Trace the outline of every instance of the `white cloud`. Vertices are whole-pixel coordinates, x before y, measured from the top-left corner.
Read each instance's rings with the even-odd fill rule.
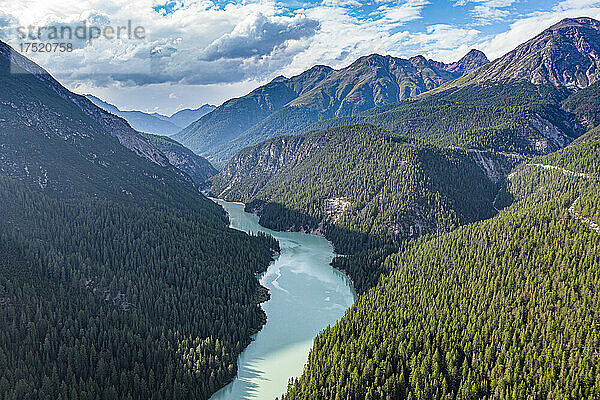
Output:
[[[337,68],[344,67],[359,57],[369,54],[378,53],[397,55],[405,55],[401,50],[402,44],[411,34],[400,29],[408,22],[420,19],[424,8],[430,1],[423,0],[382,1],[378,8],[369,15],[358,17],[352,13],[352,8],[347,6],[347,2],[328,0],[317,6],[303,10],[307,17],[321,22],[319,32],[313,37],[306,41],[307,48],[295,55],[291,63],[283,69],[282,73],[288,76],[298,73],[316,64],[325,64]]]
[[[395,2],[382,5],[378,9],[380,21],[391,23],[398,22],[407,22],[421,18],[421,13],[424,6],[425,6],[431,3],[427,0],[410,0],[403,2]]]
[[[482,50],[493,60],[512,50],[525,41],[532,38],[540,33],[547,28],[559,22],[565,18],[573,18],[585,16],[600,19],[600,0],[564,0],[557,4],[549,11],[542,11],[533,13],[525,16],[512,23],[507,31],[499,34],[488,40],[480,44]]]
[[[453,4],[458,7],[468,6],[470,3],[474,3],[473,7],[470,11],[471,15],[475,18],[475,23],[478,25],[488,25],[494,22],[503,21],[512,14],[507,8],[511,6],[517,2],[517,0],[458,0]]]
[[[200,59],[207,61],[214,61],[220,59],[227,59],[244,58],[269,55],[278,47],[284,46],[288,42],[314,36],[319,27],[319,22],[304,16],[268,18],[261,13],[254,13],[243,20],[230,32],[215,40],[203,50]]]
[[[479,30],[472,28],[463,28],[445,24],[439,24],[427,27],[426,32],[411,34],[407,34],[407,38],[402,44],[406,47],[410,46],[418,52],[423,54],[430,58],[448,63],[456,61],[473,48],[472,44],[478,41],[481,35]]]
[[[200,0],[176,3],[171,13],[157,12],[152,7],[158,5],[149,0],[138,0],[126,2],[118,0],[34,0],[27,2],[0,0],[0,9],[4,10],[2,21],[9,20],[23,26],[40,26],[79,25],[83,19],[90,25],[126,26],[130,20],[134,26],[142,26],[147,34],[144,40],[124,38],[117,40],[96,39],[92,43],[76,40],[73,52],[57,54],[26,54],[46,67],[60,79],[70,84],[123,85],[139,85],[166,82],[180,82],[205,84],[241,81],[267,75],[273,71],[284,66],[300,49],[294,42],[311,36],[317,31],[319,23],[302,15],[292,17],[282,16],[274,1],[245,1],[218,8],[212,1]],[[9,42],[17,47],[20,41],[14,36]]]
[[[222,7],[209,0],[136,0],[125,2],[118,0],[33,0],[26,2],[7,0],[0,0],[0,7],[7,17],[15,18],[20,25],[53,26],[78,23],[85,19],[91,24],[119,26],[131,20],[133,24],[143,26],[148,34],[146,40],[95,40],[91,45],[83,41],[78,41],[72,54],[28,54],[67,84],[106,85],[138,85],[163,83],[204,84],[238,82],[246,80],[265,80],[279,73],[292,74],[318,63],[340,66],[366,53],[395,51],[406,33],[390,33],[410,21],[418,19],[429,0],[398,0],[378,1],[378,8],[369,15],[358,18],[351,11],[362,3],[355,0],[326,0],[289,13],[284,4],[272,0],[248,0],[230,3]]]

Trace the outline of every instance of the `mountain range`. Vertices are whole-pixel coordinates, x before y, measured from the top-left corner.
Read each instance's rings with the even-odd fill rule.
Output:
[[[206,104],[196,109],[182,109],[170,116],[166,116],[158,113],[147,113],[135,110],[129,111],[123,111],[113,105],[102,100],[95,96],[88,94],[84,96],[101,108],[124,119],[136,130],[140,132],[154,134],[164,136],[173,136],[193,122],[215,109],[215,106]]]
[[[598,63],[600,48],[598,21],[588,18],[564,20],[496,60],[460,78],[442,85],[409,101],[374,108],[353,117],[339,118],[317,122],[306,129],[320,129],[359,123],[369,123],[399,134],[434,141],[439,144],[484,150],[491,149],[513,152],[544,153],[556,151],[572,141],[593,125],[595,116],[586,111],[586,107],[595,102],[599,86]]]
[[[238,150],[276,136],[299,133],[306,130],[362,122],[371,123],[373,117],[347,119],[365,112],[372,116],[374,110],[389,111],[388,105],[417,96],[430,96],[452,88],[506,81],[530,82],[534,85],[544,85],[571,90],[585,88],[598,80],[598,36],[597,21],[587,18],[563,20],[490,64],[482,52],[472,50],[455,64],[444,64],[417,56],[407,60],[375,54],[361,58],[349,66],[338,71],[320,65],[293,78],[281,77],[241,98],[228,101],[209,115],[198,120],[176,135],[178,141],[222,167]],[[561,136],[573,136],[568,132],[550,127],[547,122],[556,127],[558,123],[532,110],[530,129],[548,129]],[[342,118],[327,125],[312,124],[332,118]],[[540,146],[555,150],[559,148],[551,144]],[[386,129],[396,129],[387,125]],[[398,113],[405,111],[399,108]]]
[[[596,20],[563,21],[497,60],[468,73],[464,77],[438,86],[432,91],[398,102],[371,108],[355,116],[335,118],[314,123],[306,134],[283,136],[246,148],[235,155],[212,181],[213,196],[248,203],[247,209],[258,213],[263,224],[273,229],[318,231],[328,237],[342,253],[349,254],[373,247],[378,243],[404,239],[423,233],[451,230],[470,221],[490,218],[500,207],[493,203],[511,169],[525,157],[559,151],[599,123],[599,82],[594,81],[592,73],[577,87],[562,81],[519,79],[521,75],[532,69],[532,60],[594,58],[594,51],[584,52],[594,41],[599,30]],[[514,60],[510,75],[487,78],[486,71],[500,70],[507,60]],[[564,77],[577,67],[560,65],[544,67],[557,77],[559,68]],[[536,54],[536,58],[524,56],[524,46]],[[323,94],[322,84],[314,89]],[[466,183],[474,183],[474,188],[467,189]],[[360,65],[373,57],[358,60]],[[444,182],[452,182],[452,186],[444,187]],[[562,43],[560,51],[555,44]]]
[[[249,235],[230,228],[224,210],[200,193],[208,178],[212,195],[245,204],[266,228],[321,234],[331,241],[337,254],[331,265],[348,275],[359,296],[340,321],[318,333],[300,376],[291,379],[280,399],[600,399],[600,239],[600,81],[598,73],[600,22],[586,17],[562,21],[492,62],[475,49],[453,65],[416,57],[405,59],[370,54],[340,70],[318,65],[293,78],[279,77],[245,96],[225,102],[171,138],[136,130],[123,118],[66,89],[47,72],[0,41],[0,399],[207,399],[237,376],[238,357],[267,319],[259,304],[270,297],[257,278],[280,251],[277,241],[265,234]],[[223,167],[219,173],[209,162],[191,150],[206,156]]]
[[[425,59],[421,56],[405,59],[374,54],[360,58],[349,66],[340,70],[319,65],[291,78],[279,77],[243,97],[229,100],[173,137],[197,153],[220,166],[242,148],[276,136],[298,132],[314,122],[328,118],[353,115],[377,106],[396,102],[425,92],[457,78],[489,62],[484,54],[473,49],[457,63],[447,64]]]

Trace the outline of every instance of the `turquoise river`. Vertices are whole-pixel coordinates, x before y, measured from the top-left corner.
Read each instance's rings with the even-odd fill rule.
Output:
[[[210,400],[232,400],[249,399],[272,400],[285,392],[289,378],[300,376],[314,339],[320,331],[339,320],[355,300],[355,293],[347,277],[329,265],[334,256],[331,244],[324,237],[294,232],[275,232],[260,226],[256,215],[244,212],[244,205],[215,200],[228,212],[232,227],[249,233],[261,231],[274,236],[280,243],[281,253],[262,275],[257,276],[261,284],[269,290],[270,300],[261,305],[267,316],[267,322],[251,343],[241,354],[238,360],[238,375],[231,383],[213,395]]]

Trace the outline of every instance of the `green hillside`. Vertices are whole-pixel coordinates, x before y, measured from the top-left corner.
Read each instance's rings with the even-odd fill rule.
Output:
[[[384,243],[440,231],[449,231],[460,225],[493,216],[495,212],[492,204],[500,184],[493,174],[500,178],[519,158],[493,153],[475,153],[438,147],[427,143],[400,137],[369,125],[358,125],[322,131],[317,131],[298,136],[277,138],[244,150],[233,158],[225,169],[213,179],[212,194],[227,200],[248,202],[247,208],[259,212],[261,224],[272,229],[318,231],[331,240],[339,254],[349,254]],[[483,167],[478,164],[480,157],[496,169],[487,176]]]
[[[568,111],[573,113],[579,117],[589,129],[600,126],[600,81],[599,81],[582,90],[577,91],[567,98],[563,103],[563,108]]]
[[[564,110],[561,105],[563,100],[568,98],[569,93],[551,86],[535,85],[524,82],[500,82],[475,85],[458,88],[452,88],[411,101],[406,101],[396,105],[373,109],[357,117],[326,121],[313,125],[310,129],[318,129],[357,123],[368,123],[398,134],[433,142],[439,145],[464,148],[533,154],[543,154],[558,150],[584,132],[575,115]],[[594,98],[594,94],[582,91],[581,97]]]
[[[600,384],[597,379],[600,364],[594,350],[600,345],[600,299],[597,288],[600,283],[599,234],[572,212],[572,204],[579,196],[586,201],[583,207],[590,216],[599,215],[584,207],[600,204],[597,178],[586,178],[585,185],[577,186],[578,177],[553,169],[535,167],[540,175],[547,174],[544,185],[555,183],[551,200],[537,201],[532,205],[521,203],[489,220],[462,227],[452,232],[424,238],[385,260],[385,268],[389,273],[376,287],[362,296],[339,324],[326,330],[317,338],[303,375],[291,384],[284,399],[390,399],[492,398],[497,399],[532,398],[595,398],[600,396]],[[574,149],[539,161],[564,168],[599,160],[598,143],[594,147]],[[511,193],[518,200],[523,185],[533,187],[540,176],[531,176],[529,169],[523,168],[511,177]],[[570,187],[555,181],[553,177],[573,179]],[[579,151],[586,154],[581,160],[574,157]]]
[[[236,376],[237,357],[265,321],[265,314],[258,305],[269,296],[255,278],[255,274],[265,270],[278,246],[272,238],[250,236],[230,229],[223,209],[200,194],[188,176],[169,164],[167,157],[119,118],[100,109],[87,100],[68,91],[43,70],[0,42],[0,222],[0,399],[206,399]]]
[[[87,200],[67,201],[42,194],[10,179],[0,176],[3,227],[0,237],[0,392],[5,399],[25,399],[37,394],[42,398],[72,398],[73,391],[81,398],[175,398],[206,399],[235,375],[237,356],[250,341],[250,336],[260,329],[265,320],[264,312],[256,305],[268,296],[253,275],[265,269],[277,244],[272,239],[251,237],[225,228],[224,216],[215,209],[199,211],[140,207],[111,201]]]
[[[600,140],[600,126],[597,127],[589,131],[585,134],[579,137],[574,143],[575,144],[583,143],[593,141]]]

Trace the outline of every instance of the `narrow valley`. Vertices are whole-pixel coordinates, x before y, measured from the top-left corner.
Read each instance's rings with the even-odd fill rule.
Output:
[[[211,400],[272,399],[283,394],[286,389],[289,378],[299,376],[306,361],[314,339],[321,330],[336,323],[354,302],[355,294],[351,284],[346,276],[329,265],[334,256],[331,245],[324,237],[294,232],[277,232],[264,228],[258,224],[258,216],[244,212],[244,204],[215,200],[227,211],[233,228],[249,233],[263,232],[273,236],[280,244],[281,253],[266,271],[257,276],[261,285],[269,289],[270,299],[261,305],[267,316],[267,321],[238,359],[238,374],[234,381],[212,396]]]

